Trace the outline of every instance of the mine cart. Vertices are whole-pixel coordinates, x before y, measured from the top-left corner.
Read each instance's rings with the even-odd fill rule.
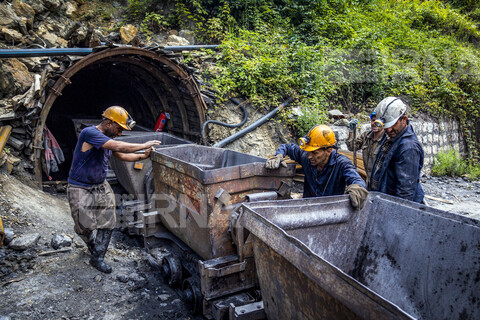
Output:
[[[126,190],[120,194],[117,193],[117,217],[118,227],[125,229],[132,235],[141,233],[142,228],[140,214],[144,212],[149,211],[152,206],[151,197],[154,191],[152,168],[152,163],[150,158],[134,162],[130,162],[124,161],[116,157],[110,157],[110,165],[114,172],[118,183]],[[184,144],[192,144],[192,142],[167,133],[157,132],[125,131],[123,136],[115,138],[116,140],[133,143],[143,143],[152,140],[157,140],[162,141],[160,145],[155,147],[158,151],[167,147]],[[144,152],[143,150],[138,152]]]
[[[364,209],[359,211],[352,208],[347,195],[309,199],[247,203],[238,208],[239,216],[238,222],[251,232],[254,254],[264,306],[268,319],[480,319],[480,225],[478,220],[438,210],[419,204],[371,191]]]
[[[177,285],[182,286],[185,296],[194,309],[202,312],[205,316],[220,319],[225,317],[229,307],[229,302],[246,302],[256,298],[251,295],[232,295],[258,286],[252,254],[239,253],[235,244],[240,242],[240,249],[245,247],[243,234],[238,234],[231,228],[232,212],[241,202],[268,199],[289,199],[292,181],[295,171],[295,165],[290,163],[286,169],[270,170],[264,168],[265,159],[236,151],[197,145],[183,145],[152,152],[151,158],[153,167],[155,190],[155,212],[144,214],[144,230],[146,246],[154,248],[156,240],[167,238],[177,245],[176,253],[162,259],[162,272],[172,286]]]

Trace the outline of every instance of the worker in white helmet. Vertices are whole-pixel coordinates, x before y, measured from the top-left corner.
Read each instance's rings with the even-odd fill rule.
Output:
[[[375,113],[377,117],[375,124],[379,127],[383,127],[386,133],[378,151],[372,170],[372,176],[369,182],[369,190],[377,191],[420,203],[423,203],[424,193],[420,183],[420,173],[423,166],[424,158],[424,151],[407,117],[407,104],[399,98],[395,97],[387,97],[380,102],[375,109]]]

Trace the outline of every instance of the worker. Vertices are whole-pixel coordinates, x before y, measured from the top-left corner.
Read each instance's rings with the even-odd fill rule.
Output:
[[[375,160],[378,149],[383,138],[385,134],[383,127],[380,127],[375,124],[376,118],[375,111],[370,116],[370,130],[366,131],[354,140],[353,138],[354,134],[354,130],[356,130],[356,126],[358,123],[358,119],[353,119],[349,124],[349,135],[345,142],[346,142],[347,147],[350,151],[357,150],[361,150],[363,159],[364,166],[367,177],[367,186],[368,186],[370,177],[372,172],[373,164]]]
[[[423,166],[424,156],[424,151],[407,117],[407,104],[399,98],[395,97],[387,97],[380,102],[375,109],[375,113],[378,117],[374,124],[379,127],[383,127],[387,135],[382,140],[372,169],[372,173],[370,181],[369,190],[381,192],[416,202],[423,203],[424,193],[420,183],[420,173]]]
[[[347,157],[336,152],[335,148],[336,140],[333,130],[327,125],[317,125],[312,128],[305,137],[299,139],[299,145],[293,144],[282,144],[277,150],[275,155],[267,160],[265,166],[268,169],[277,169],[281,165],[286,167],[285,156],[289,157],[302,165],[305,174],[303,198],[337,195],[348,193],[353,207],[357,209],[362,209],[365,203],[368,194],[365,183],[352,163]]]
[[[160,141],[153,140],[142,143],[129,143],[112,139],[121,135],[123,130],[131,130],[135,123],[126,110],[119,106],[111,106],[104,111],[102,115],[103,119],[99,125],[87,127],[81,131],[74,152],[68,180],[67,194],[71,210],[71,214],[74,221],[74,230],[85,243],[91,254],[90,264],[101,272],[110,273],[113,269],[103,261],[111,238],[112,232],[116,224],[114,193],[106,180],[106,174],[109,158],[113,155],[125,161],[138,161],[148,158],[153,147],[160,144]],[[133,152],[145,149],[143,153],[138,154]]]

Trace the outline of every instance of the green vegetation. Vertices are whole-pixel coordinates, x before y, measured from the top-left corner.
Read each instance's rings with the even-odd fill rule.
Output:
[[[445,175],[454,177],[457,176],[465,176],[472,180],[476,180],[480,179],[480,164],[474,165],[462,159],[458,151],[453,149],[439,152],[434,162],[434,165],[432,169],[432,174],[438,176],[445,176]]]
[[[157,0],[130,0],[129,10],[132,17],[146,19],[151,11],[164,16],[162,27],[181,28],[195,25],[195,37],[203,43],[222,43],[216,66],[208,71],[206,78],[223,99],[240,95],[247,97],[260,106],[273,108],[289,95],[295,97],[293,105],[302,108],[303,114],[296,123],[291,123],[301,133],[306,132],[312,124],[325,119],[326,110],[336,108],[353,113],[369,113],[380,100],[389,95],[402,96],[409,102],[414,112],[420,110],[434,115],[457,118],[463,130],[468,160],[479,161],[480,129],[474,125],[480,121],[480,55],[478,48],[480,33],[476,23],[480,23],[480,4],[474,0],[429,1],[347,0],[326,1],[318,0],[174,0],[175,5],[166,12],[158,12],[162,2]],[[152,27],[145,23],[145,33]]]
[[[147,37],[151,37],[152,33],[157,33],[164,30],[166,28],[168,24],[164,16],[161,15],[153,12],[148,12],[150,13],[147,13],[141,24],[140,31],[140,32],[144,33]]]

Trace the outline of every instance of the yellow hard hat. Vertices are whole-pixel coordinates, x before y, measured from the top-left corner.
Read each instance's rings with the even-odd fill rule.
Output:
[[[305,137],[299,139],[298,142],[301,149],[308,152],[316,150],[322,148],[332,147],[336,144],[336,140],[335,135],[333,131],[329,126],[325,125],[317,125],[312,128]]]
[[[123,128],[127,130],[131,130],[135,125],[136,123],[128,113],[125,109],[119,106],[111,106],[104,111],[102,115],[105,118],[113,121],[120,125]]]

